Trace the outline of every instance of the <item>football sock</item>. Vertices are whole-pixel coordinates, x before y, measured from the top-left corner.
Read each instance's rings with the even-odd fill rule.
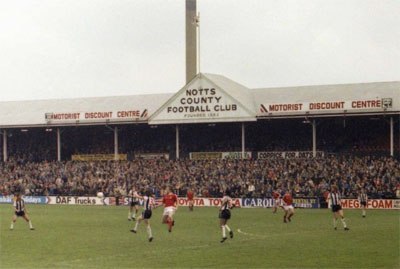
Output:
[[[227,225],[225,225],[225,226],[229,233],[231,231],[230,227]]]
[[[338,227],[337,226],[337,220],[335,217],[333,220],[334,228]]]
[[[222,227],[222,234],[223,238],[226,238],[226,232],[225,225],[220,226]]]
[[[139,221],[136,221],[134,229],[136,232],[139,224]]]
[[[344,228],[348,227],[347,226],[345,221],[344,218],[341,218],[342,223]]]
[[[11,229],[15,228],[14,227],[14,222],[11,222],[10,230]]]
[[[365,216],[366,214],[366,212],[363,208],[362,212],[362,216]]]
[[[32,230],[33,226],[32,223],[29,219],[29,226]]]
[[[152,236],[152,231],[150,225],[148,225],[147,228],[147,230],[149,238],[153,237]]]

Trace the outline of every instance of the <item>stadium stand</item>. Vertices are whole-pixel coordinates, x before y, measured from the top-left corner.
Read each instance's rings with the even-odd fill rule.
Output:
[[[399,164],[400,140],[399,97],[398,90],[400,82],[394,82],[260,89],[251,90],[222,76],[210,74],[199,74],[195,79],[175,94],[90,98],[65,100],[10,102],[2,102],[0,108],[1,155],[0,172],[0,194],[9,194],[21,189],[28,195],[93,195],[101,189],[108,196],[124,195],[133,184],[143,188],[150,185],[158,192],[163,184],[169,183],[178,194],[184,195],[187,188],[192,187],[202,196],[220,196],[223,189],[229,186],[237,197],[269,197],[274,188],[291,189],[295,197],[314,196],[322,197],[330,184],[337,184],[344,197],[354,197],[360,188],[366,188],[370,197],[393,198],[400,189],[400,169]],[[281,155],[288,152],[305,154],[297,156]],[[250,184],[255,186],[255,191],[248,192]],[[268,157],[262,159],[260,153]]]

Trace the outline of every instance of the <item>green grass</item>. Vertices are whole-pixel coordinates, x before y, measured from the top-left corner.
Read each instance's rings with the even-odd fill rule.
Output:
[[[224,243],[220,243],[221,234],[218,223],[216,208],[195,208],[194,213],[182,206],[176,213],[176,225],[172,233],[168,233],[166,226],[160,223],[162,209],[158,208],[153,213],[152,224],[154,241],[149,243],[144,225],[139,226],[138,234],[129,233],[133,223],[127,221],[127,207],[69,206],[43,205],[27,205],[36,231],[30,231],[26,222],[19,218],[13,231],[9,230],[12,209],[11,205],[2,204],[0,208],[0,268],[167,268],[187,268],[191,267],[214,268],[399,268],[399,211],[389,210],[372,210],[367,212],[367,218],[361,218],[361,212],[356,210],[344,210],[351,231],[344,232],[340,222],[337,231],[333,231],[331,214],[329,210],[298,209],[291,223],[286,224],[282,222],[282,211],[272,215],[271,209],[234,209],[229,224],[234,230],[235,236]]]

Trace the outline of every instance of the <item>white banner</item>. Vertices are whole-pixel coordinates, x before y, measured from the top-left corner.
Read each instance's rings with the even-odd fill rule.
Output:
[[[283,151],[281,152],[275,151],[273,152],[258,152],[257,157],[259,159],[281,158],[285,159],[298,158],[312,158],[313,156],[313,152],[311,151],[289,151],[285,152]],[[324,152],[320,151],[316,151],[316,157],[324,157]]]
[[[194,206],[201,207],[217,207],[221,206],[222,200],[222,198],[195,198],[194,201]],[[188,206],[188,202],[187,198],[178,198],[178,205],[181,206]],[[241,205],[242,199],[240,198],[232,198],[234,206],[237,207],[241,207],[242,203]]]
[[[241,159],[242,157],[242,152],[191,152],[189,156],[191,160],[202,160],[221,159]],[[251,159],[252,157],[252,152],[244,152],[244,159]]]
[[[222,152],[222,159],[242,159],[242,152]],[[252,152],[244,152],[244,159],[251,159],[252,157]]]
[[[69,205],[109,205],[109,199],[108,197],[100,199],[101,198],[95,197],[88,197],[68,196],[50,196],[49,199],[48,204]]]

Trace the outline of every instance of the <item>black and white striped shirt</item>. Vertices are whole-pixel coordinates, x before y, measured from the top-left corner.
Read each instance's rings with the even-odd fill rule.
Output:
[[[144,196],[143,198],[144,202],[144,210],[152,210],[155,206],[155,201],[153,197]]]
[[[16,200],[15,200],[13,204],[16,211],[16,212],[20,212],[25,211],[25,203],[23,199],[18,200],[20,201]]]
[[[130,200],[130,202],[138,202],[139,200],[139,193],[138,195],[137,191],[130,190],[129,195],[128,193]]]
[[[367,202],[368,198],[367,194],[365,193],[360,193],[358,199],[360,202]]]
[[[341,205],[341,197],[339,193],[337,193],[331,192],[330,195],[330,202],[331,206]]]
[[[228,196],[224,196],[222,199],[221,207],[220,210],[225,210],[230,209],[230,206],[232,202],[232,199]]]

